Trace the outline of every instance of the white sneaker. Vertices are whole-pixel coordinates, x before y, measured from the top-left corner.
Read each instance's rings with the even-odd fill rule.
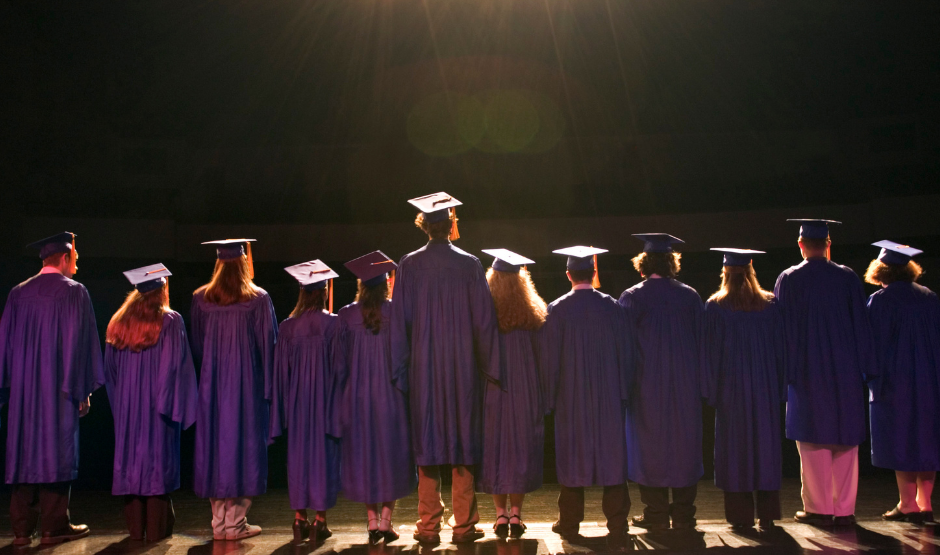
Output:
[[[225,539],[231,541],[240,540],[250,538],[259,535],[262,531],[262,527],[255,525],[246,524],[242,531],[236,534],[226,534]]]

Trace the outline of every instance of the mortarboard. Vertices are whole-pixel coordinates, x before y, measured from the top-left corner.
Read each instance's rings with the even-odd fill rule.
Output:
[[[924,251],[888,240],[884,240],[871,244],[874,246],[881,247],[881,251],[877,259],[885,264],[896,265],[905,265],[911,261],[912,257],[922,253]]]
[[[521,267],[528,264],[534,264],[534,261],[506,249],[484,249],[481,251],[495,257],[492,267],[494,270],[503,272],[518,273]]]
[[[135,286],[138,292],[144,293],[161,288],[166,282],[166,277],[172,275],[170,271],[162,264],[155,264],[135,269],[123,272],[123,273],[130,283]]]
[[[463,203],[443,191],[436,193],[414,198],[407,201],[424,214],[425,220],[429,223],[443,221],[449,218],[450,214],[450,209],[454,209]],[[455,220],[450,235],[450,240],[455,240],[459,238],[459,234]]]
[[[387,279],[386,276],[397,268],[397,264],[382,252],[378,250],[350,261],[343,265],[356,276],[366,287],[374,287]]]
[[[70,253],[74,248],[74,242],[77,235],[70,232],[63,232],[58,234],[45,238],[27,245],[28,248],[34,248],[39,250],[41,259],[44,259],[54,254],[61,253]]]
[[[671,235],[663,233],[645,233],[631,235],[645,242],[644,253],[666,253],[673,252],[672,245],[684,243],[684,241]]]
[[[599,277],[597,273],[597,254],[609,252],[605,249],[600,249],[592,247],[580,246],[565,248],[552,251],[553,253],[565,255],[568,257],[566,266],[568,270],[584,270],[593,269],[595,273],[592,286],[596,288],[600,287]]]
[[[303,289],[307,291],[311,291],[324,288],[329,282],[329,312],[333,313],[333,294],[332,279],[339,275],[320,260],[313,260],[285,268],[285,271],[295,278]]]
[[[761,251],[748,249],[730,248],[711,248],[710,250],[724,253],[723,264],[725,266],[746,266],[750,264],[752,260],[752,255],[759,254],[765,254],[765,251]]]
[[[217,257],[220,260],[231,260],[244,255],[248,258],[249,273],[250,279],[254,278],[253,258],[251,248],[251,243],[256,241],[256,239],[228,239],[224,240],[219,240],[203,242],[202,245],[216,245]]]
[[[814,239],[825,239],[829,237],[829,224],[841,224],[842,222],[832,220],[818,219],[787,219],[788,222],[801,222],[800,237]]]

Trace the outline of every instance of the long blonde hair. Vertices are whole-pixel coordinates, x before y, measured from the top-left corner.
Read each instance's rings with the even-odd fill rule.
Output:
[[[745,266],[724,266],[721,276],[722,280],[721,288],[708,299],[713,301],[723,308],[734,311],[760,311],[767,307],[773,297],[773,294],[761,288],[752,264]]]
[[[219,306],[225,306],[249,301],[259,294],[260,289],[253,283],[247,257],[243,255],[234,259],[224,260],[217,259],[212,277],[209,283],[197,289],[196,293],[203,292],[206,301]]]
[[[164,315],[169,311],[168,283],[157,289],[142,294],[135,289],[128,294],[123,304],[110,320],[106,334],[106,342],[118,350],[129,349],[135,352],[139,352],[156,344],[161,334]]]
[[[546,305],[543,299],[538,294],[527,270],[522,267],[518,273],[496,271],[491,267],[487,272],[486,276],[496,310],[499,330],[504,333],[516,330],[537,330],[544,324],[546,313]]]

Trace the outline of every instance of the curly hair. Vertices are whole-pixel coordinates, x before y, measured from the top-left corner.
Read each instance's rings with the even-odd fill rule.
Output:
[[[545,302],[538,294],[527,270],[523,268],[517,273],[497,271],[491,268],[486,272],[486,277],[494,303],[496,309],[499,331],[505,333],[517,330],[538,330],[544,323],[547,311]]]
[[[681,254],[676,252],[666,253],[649,253],[643,252],[632,259],[633,266],[642,276],[647,277],[655,274],[661,277],[676,278],[681,268],[680,264]]]
[[[127,296],[124,302],[117,312],[113,315],[108,325],[106,333],[106,342],[119,350],[129,349],[134,352],[139,352],[156,344],[161,334],[164,315],[170,311],[168,289],[168,282],[158,289],[142,293],[134,289]]]
[[[363,284],[362,280],[357,280],[358,284],[358,290],[354,301],[358,303],[362,312],[364,327],[376,335],[381,331],[382,321],[382,313],[381,311],[383,303],[390,298],[390,293],[387,280],[383,280],[378,284],[372,287],[368,287]]]
[[[912,260],[905,265],[892,265],[886,264],[875,258],[870,264],[865,274],[864,278],[867,283],[878,285],[886,285],[898,281],[914,282],[918,280],[923,273],[922,267]]]
[[[733,311],[757,312],[765,309],[773,298],[773,294],[761,288],[751,263],[746,266],[724,266],[721,276],[722,280],[721,288],[709,298],[723,308]]]
[[[448,209],[449,219],[436,222],[427,222],[423,213],[419,213],[415,220],[415,225],[424,232],[432,239],[445,239],[449,238],[453,226],[458,220],[453,210]]]
[[[249,301],[258,295],[261,290],[252,282],[251,273],[247,257],[243,255],[237,258],[226,260],[217,259],[212,277],[209,283],[197,289],[196,293],[203,292],[206,301],[219,306],[225,306]]]

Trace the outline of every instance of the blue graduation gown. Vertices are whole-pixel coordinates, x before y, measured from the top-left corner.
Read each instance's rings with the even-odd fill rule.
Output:
[[[194,294],[191,311],[192,350],[200,370],[194,464],[194,490],[198,496],[206,498],[222,498],[259,495],[265,493],[267,476],[267,446],[269,434],[269,404],[272,397],[272,377],[277,324],[272,301],[262,289],[257,296],[247,302],[224,306],[207,303],[201,291]]]
[[[786,331],[788,387],[786,421],[786,437],[792,440],[812,443],[852,446],[861,444],[866,439],[867,425],[865,418],[865,380],[876,372],[873,362],[872,338],[866,311],[864,291],[860,280],[851,269],[821,258],[813,258],[785,270],[778,278],[774,292],[783,311]]]
[[[674,279],[661,278],[646,280],[623,292],[619,301],[636,333],[638,359],[635,385],[628,404],[626,429],[629,479],[645,486],[681,488],[694,485],[704,474],[702,455],[702,400],[706,393],[700,354],[704,315],[704,305],[694,289]]]
[[[396,500],[410,494],[416,486],[417,478],[409,431],[407,398],[392,382],[391,347],[389,325],[391,302],[382,304],[382,327],[377,335],[363,326],[362,310],[356,302],[340,310],[338,314],[343,347],[338,353],[336,368],[341,386],[339,408],[342,442],[342,478],[344,497],[350,500],[369,504]]]
[[[870,296],[868,305],[879,375],[870,384],[874,400],[870,405],[872,462],[875,466],[904,471],[940,471],[940,434],[936,425],[940,420],[940,303],[936,294],[925,287],[907,282],[895,282]]]
[[[320,511],[332,508],[335,504],[340,487],[340,451],[335,398],[338,389],[334,364],[335,356],[342,348],[337,315],[311,309],[297,317],[288,318],[281,323],[276,351],[272,432],[272,437],[278,436],[286,428],[288,447],[288,485],[291,507],[295,510],[312,509]]]
[[[483,435],[483,457],[475,480],[478,491],[493,494],[528,493],[542,486],[545,405],[542,401],[541,384],[538,362],[538,331],[517,330],[506,333],[499,333],[500,358],[503,369],[505,391],[498,385],[488,382],[484,390]]]
[[[5,483],[48,483],[75,480],[78,472],[79,426],[78,405],[105,382],[100,345],[91,301],[84,286],[60,274],[38,274],[13,288],[9,294],[0,326],[0,396],[8,399],[6,463]]]
[[[174,491],[180,487],[180,431],[195,423],[198,393],[194,366],[183,320],[179,313],[170,311],[164,316],[159,341],[154,345],[137,353],[129,349],[118,350],[107,344],[105,356],[105,370],[109,398],[114,418],[115,446],[112,493],[116,495],[156,496]]]
[[[485,379],[502,383],[495,310],[483,269],[478,259],[455,247],[447,240],[433,240],[424,247],[403,257],[397,270],[392,307],[392,343],[393,381],[401,391],[409,391],[412,441],[417,465],[424,466],[447,464],[471,465],[480,462],[482,450],[482,390]]]
[[[714,459],[715,484],[723,490],[732,492],[771,491],[780,489],[782,468],[781,455],[781,404],[786,401],[786,378],[784,332],[782,315],[774,300],[763,311],[751,312],[726,310],[712,300],[706,303],[706,321],[703,347],[708,373],[708,403],[716,409]]]
[[[542,347],[541,361],[544,380],[546,408],[555,412],[555,445],[558,482],[569,487],[622,485],[626,480],[627,447],[624,432],[624,402],[628,397],[633,376],[633,341],[623,312],[612,297],[593,289],[571,291],[550,304],[540,340]]]

